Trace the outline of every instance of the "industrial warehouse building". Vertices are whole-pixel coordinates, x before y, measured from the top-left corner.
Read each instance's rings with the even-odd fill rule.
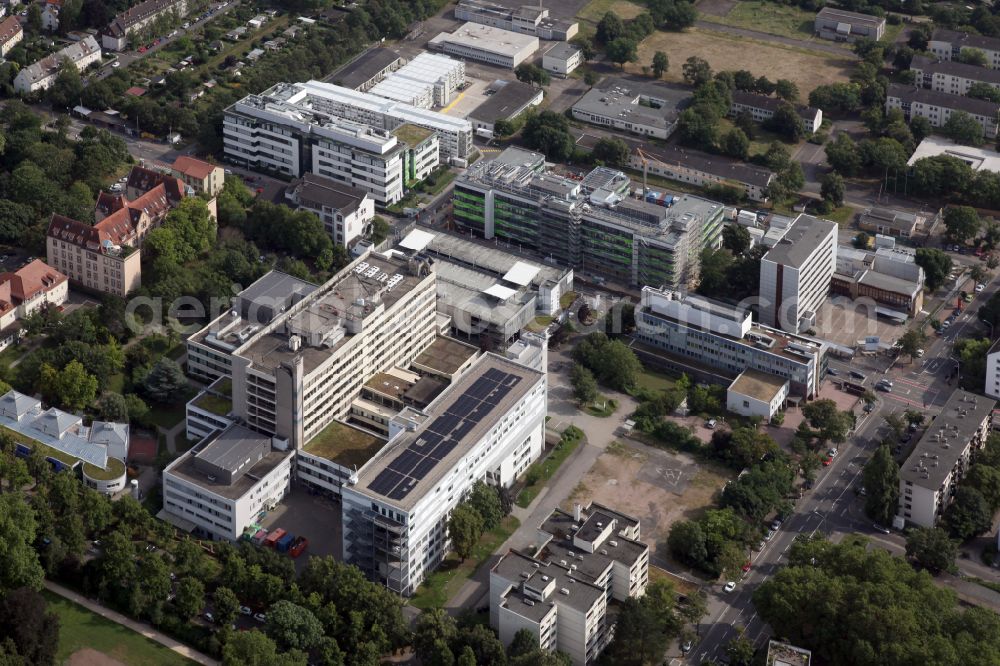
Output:
[[[483,62],[505,68],[512,69],[532,57],[539,47],[539,41],[537,37],[470,22],[464,24],[452,33],[442,32],[428,42],[428,48],[440,50],[453,55]]]

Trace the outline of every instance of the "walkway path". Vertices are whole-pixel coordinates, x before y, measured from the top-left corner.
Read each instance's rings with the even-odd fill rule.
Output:
[[[485,605],[489,592],[489,571],[509,549],[524,549],[536,543],[538,527],[552,510],[568,498],[608,445],[615,440],[617,431],[626,417],[636,410],[637,403],[628,395],[605,391],[606,397],[618,400],[619,406],[615,413],[607,418],[595,417],[580,411],[576,406],[569,383],[569,351],[573,345],[566,345],[564,350],[549,351],[548,429],[561,432],[567,425],[574,425],[582,430],[586,437],[578,448],[561,466],[527,508],[514,506],[512,513],[520,522],[520,526],[464,584],[460,589],[444,606],[449,613],[458,614],[464,609],[474,609]]]
[[[107,608],[54,582],[45,580],[45,588],[56,594],[76,603],[105,618],[128,628],[160,644],[197,663],[207,666],[218,666],[219,662],[191,648],[143,623],[134,620]]]
[[[820,40],[810,41],[772,34],[750,29],[737,27],[704,20],[697,20],[695,26],[700,29],[726,33],[738,36],[800,49],[828,54],[842,58],[848,57],[856,58],[855,54],[848,48]]]

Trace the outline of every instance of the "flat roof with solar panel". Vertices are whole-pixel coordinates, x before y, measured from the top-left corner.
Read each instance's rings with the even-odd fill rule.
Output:
[[[446,390],[424,411],[429,416],[414,431],[404,433],[387,452],[361,470],[355,490],[385,500],[402,509],[409,509],[443,477],[511,408],[544,379],[544,374],[494,354],[487,354]]]

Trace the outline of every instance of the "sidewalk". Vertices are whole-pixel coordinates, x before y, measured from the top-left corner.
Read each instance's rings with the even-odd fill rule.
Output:
[[[160,644],[197,663],[207,666],[218,666],[219,662],[191,648],[143,623],[134,620],[84,597],[52,581],[44,580],[45,588],[56,594],[76,603],[105,618],[128,628]]]

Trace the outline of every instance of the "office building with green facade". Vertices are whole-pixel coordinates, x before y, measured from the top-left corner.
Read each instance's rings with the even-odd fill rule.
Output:
[[[698,280],[700,253],[706,248],[720,245],[724,208],[721,204],[685,194],[669,208],[631,196],[632,183],[624,173],[599,166],[579,181],[547,172],[543,155],[512,147],[490,162],[475,164],[456,182],[453,201],[454,221],[458,227],[478,237],[501,240],[587,274],[601,275],[629,285],[681,286],[692,285]]]

